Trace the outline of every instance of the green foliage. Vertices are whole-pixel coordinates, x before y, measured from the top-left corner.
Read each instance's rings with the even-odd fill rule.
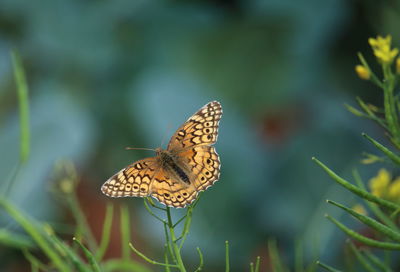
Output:
[[[378,249],[383,249],[386,256],[390,255],[392,251],[400,251],[400,233],[398,225],[398,216],[400,209],[399,201],[387,198],[382,192],[386,192],[391,189],[395,199],[400,199],[400,195],[394,188],[388,188],[390,176],[380,177],[375,177],[376,188],[368,192],[358,172],[354,171],[353,175],[356,185],[341,177],[324,164],[315,158],[312,159],[336,182],[365,201],[374,216],[369,216],[331,200],[327,200],[327,202],[341,209],[368,227],[374,234],[374,238],[370,238],[351,229],[330,215],[325,216],[352,239],[358,241],[363,246],[356,246],[351,240],[347,243],[350,251],[364,270],[369,272],[380,271],[392,271],[391,267],[390,258],[383,259]],[[347,109],[357,116],[373,120],[383,128],[396,149],[400,148],[399,98],[395,95],[394,91],[398,81],[400,69],[400,60],[396,61],[396,70],[393,69],[392,64],[398,52],[397,48],[391,49],[391,37],[379,38],[369,40],[378,61],[382,68],[382,80],[373,72],[361,53],[358,54],[364,74],[359,74],[362,79],[369,80],[382,90],[384,103],[383,110],[364,102],[361,98],[356,98],[361,109],[346,105]],[[388,159],[382,161],[390,161],[396,166],[400,166],[400,156],[394,151],[380,143],[363,132],[362,135]],[[329,271],[339,271],[319,261],[318,265]],[[376,155],[371,155],[372,162],[378,161]]]

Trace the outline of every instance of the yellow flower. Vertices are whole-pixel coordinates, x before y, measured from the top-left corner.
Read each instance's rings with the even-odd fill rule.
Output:
[[[365,210],[364,206],[361,205],[361,204],[357,204],[353,206],[352,209],[353,210],[358,213],[363,215],[367,215],[367,211]]]
[[[396,73],[399,74],[400,74],[400,58],[399,56],[396,60]]]
[[[357,74],[360,78],[364,80],[368,80],[369,79],[371,74],[370,73],[370,72],[365,66],[361,65],[356,65],[355,70]]]
[[[384,38],[378,35],[376,39],[372,38],[369,38],[369,43],[371,46],[373,50],[374,54],[381,63],[387,64],[391,63],[393,60],[397,55],[399,51],[397,48],[395,48],[391,49],[391,39],[392,39],[390,35],[388,35]]]
[[[372,194],[378,197],[382,197],[384,196],[386,192],[391,179],[391,176],[389,172],[385,169],[380,169],[377,176],[370,179],[369,185]]]
[[[393,200],[398,201],[400,200],[400,177],[397,177],[390,185],[388,191],[388,197]]]

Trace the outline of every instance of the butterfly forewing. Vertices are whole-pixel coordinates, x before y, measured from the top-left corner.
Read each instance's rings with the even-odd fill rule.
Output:
[[[174,134],[169,142],[167,150],[173,151],[174,150],[179,151],[185,148],[197,145],[211,145],[215,143],[218,136],[218,132],[219,122],[221,118],[222,114],[222,108],[219,102],[215,101],[209,103],[204,106],[187,120]]]
[[[213,101],[204,106],[192,116],[175,132],[170,141],[166,150],[157,151],[157,156],[138,161],[123,169],[106,181],[102,187],[102,192],[107,195],[113,197],[136,196],[140,197],[151,196],[155,198],[160,202],[168,206],[180,208],[184,207],[193,202],[196,198],[199,192],[205,190],[212,185],[219,179],[220,171],[220,162],[219,157],[212,145],[217,141],[219,122],[222,115],[222,108],[219,102]]]
[[[101,188],[102,192],[108,196],[115,197],[139,196],[141,197],[148,196],[150,192],[150,185],[153,178],[156,172],[159,167],[156,157],[146,158],[147,159],[140,160],[132,164],[121,170],[105,182]]]

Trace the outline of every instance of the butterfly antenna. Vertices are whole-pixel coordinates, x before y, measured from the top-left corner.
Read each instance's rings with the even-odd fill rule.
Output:
[[[155,149],[147,148],[143,148],[131,147],[127,147],[124,149],[129,150],[147,150],[156,152],[156,150]]]
[[[166,133],[165,132],[161,141],[161,148],[163,146],[165,139],[171,129],[172,126],[171,125],[170,123],[167,128]]]

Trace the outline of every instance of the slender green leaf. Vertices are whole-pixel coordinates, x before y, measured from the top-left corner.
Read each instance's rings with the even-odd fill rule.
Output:
[[[321,168],[327,172],[329,176],[335,180],[338,183],[350,191],[354,193],[363,198],[376,203],[383,206],[393,210],[399,209],[400,207],[398,204],[379,198],[364,190],[362,190],[339,176],[331,170],[325,165],[317,159],[313,157],[312,160],[316,162]]]
[[[342,209],[351,214],[351,215],[359,220],[377,231],[382,234],[397,242],[400,242],[400,233],[397,232],[388,227],[373,219],[367,216],[360,214],[349,208],[336,202],[329,200],[327,200],[327,202],[336,206]]]
[[[83,272],[88,272],[90,271],[82,259],[67,245],[57,237],[52,229],[49,225],[45,224],[44,229],[47,235],[50,239],[54,246],[61,256],[63,256],[73,264],[76,269],[74,269],[74,271]]]
[[[148,268],[142,264],[139,263],[132,260],[112,259],[106,261],[103,265],[104,271],[125,271],[146,272],[153,272],[154,270]]]
[[[65,263],[61,256],[58,254],[56,252],[45,238],[43,235],[43,230],[40,230],[36,225],[34,219],[30,218],[7,201],[7,200],[0,198],[0,206],[4,208],[4,209],[15,221],[19,223],[24,230],[29,234],[36,243],[50,259],[58,270],[64,272],[70,271],[69,267]]]
[[[396,164],[399,165],[400,165],[400,156],[399,156],[391,151],[387,148],[375,140],[365,133],[362,133],[362,136],[366,138],[368,140],[376,147],[381,151]]]
[[[111,233],[111,229],[113,216],[113,212],[114,206],[110,203],[108,203],[106,209],[106,213],[103,225],[102,233],[102,237],[100,243],[99,248],[96,253],[96,260],[101,261],[107,249],[110,239]]]
[[[82,234],[87,242],[90,250],[94,251],[98,248],[97,243],[90,228],[85,215],[83,211],[82,210],[75,192],[70,192],[72,193],[65,195],[68,197],[66,198],[69,208],[71,209],[73,216],[74,216],[78,226],[77,227],[77,233],[82,233]],[[82,236],[80,235],[75,235],[80,238]]]
[[[23,248],[31,248],[35,247],[35,245],[32,240],[27,237],[26,235],[22,235],[14,233],[5,229],[0,229],[0,243],[8,247]]]
[[[361,250],[369,261],[382,270],[380,271],[388,272],[392,272],[391,268],[389,267],[382,261],[377,257],[370,252],[369,250],[362,248]]]
[[[380,220],[389,227],[394,230],[398,232],[400,231],[399,229],[393,221],[385,214],[381,211],[378,205],[369,201],[365,200],[364,200],[367,205],[377,218]],[[357,170],[353,170],[353,176],[356,183],[359,188],[366,191],[366,189],[362,180]]]
[[[92,271],[96,272],[100,272],[101,271],[99,265],[96,260],[92,253],[79,241],[78,241],[74,236],[73,241],[78,244],[81,249],[84,253],[90,264],[92,268]]]
[[[349,241],[348,243],[350,247],[351,251],[355,255],[357,259],[364,268],[367,271],[371,272],[375,272],[375,268],[371,265],[367,258],[364,257],[354,245],[353,243]]]
[[[276,240],[270,239],[268,241],[268,249],[271,260],[273,271],[277,272],[281,272],[285,271],[279,252],[277,247]]]
[[[368,238],[348,228],[344,225],[335,219],[328,215],[325,216],[336,225],[344,232],[348,235],[357,240],[369,246],[379,248],[391,250],[400,250],[400,243],[396,243],[382,242]]]
[[[318,261],[317,264],[318,265],[326,270],[330,272],[343,272],[340,270],[338,270],[321,262]]]
[[[25,73],[23,67],[21,60],[19,56],[16,51],[12,51],[11,55],[13,64],[15,81],[16,81],[18,97],[19,107],[19,113],[20,121],[19,119],[20,127],[20,162],[25,163],[29,157],[30,145],[30,140],[29,117],[28,87],[26,81]]]
[[[26,249],[23,249],[22,252],[25,258],[30,262],[31,266],[31,272],[37,271],[38,272],[39,270],[46,271],[50,270],[50,269],[34,256]]]
[[[298,272],[302,272],[304,271],[303,256],[303,250],[301,241],[298,239],[296,239],[295,244],[295,271]]]

